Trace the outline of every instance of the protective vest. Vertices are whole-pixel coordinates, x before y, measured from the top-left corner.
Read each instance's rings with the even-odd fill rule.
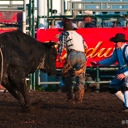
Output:
[[[69,35],[67,38],[67,48],[68,50],[72,49],[76,51],[84,52],[85,51],[84,48],[84,44],[82,36],[75,31],[68,31]]]

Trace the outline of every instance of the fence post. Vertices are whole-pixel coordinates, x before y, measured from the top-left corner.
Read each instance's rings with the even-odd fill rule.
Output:
[[[100,87],[99,80],[100,82],[99,73],[99,67],[97,65],[96,70],[96,81],[97,83],[96,92],[99,92]]]

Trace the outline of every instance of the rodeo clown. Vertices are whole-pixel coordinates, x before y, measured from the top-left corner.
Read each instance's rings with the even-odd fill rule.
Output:
[[[110,38],[110,41],[114,42],[115,46],[115,49],[112,56],[111,57],[104,60],[102,60],[98,62],[92,62],[91,61],[92,65],[98,66],[96,65],[110,65],[116,63],[114,62],[118,62],[118,69],[116,77],[113,79],[109,86],[109,92],[116,95],[117,97],[123,101],[124,108],[123,110],[124,112],[128,112],[128,45],[125,43],[128,42],[128,40],[125,39],[125,35],[121,33],[117,33],[115,36],[115,37]]]
[[[58,53],[61,56],[63,49],[66,48],[67,53],[66,62],[63,68],[62,75],[62,79],[65,86],[64,85],[64,89],[66,89],[67,95],[67,101],[72,102],[76,102],[74,101],[81,102],[82,102],[84,95],[85,77],[86,63],[85,46],[87,49],[87,45],[84,41],[81,35],[79,34],[75,31],[77,28],[73,28],[72,23],[70,20],[64,22],[63,27],[64,31],[60,34],[59,38]]]

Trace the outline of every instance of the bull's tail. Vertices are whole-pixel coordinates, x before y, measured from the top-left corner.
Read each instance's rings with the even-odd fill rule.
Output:
[[[1,67],[0,78],[0,85],[2,83],[3,73],[3,53],[1,48],[0,47],[0,51],[1,61],[1,65],[0,69]]]

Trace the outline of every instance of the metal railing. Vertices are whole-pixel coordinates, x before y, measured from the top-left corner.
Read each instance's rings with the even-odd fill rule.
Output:
[[[96,84],[97,88],[96,86],[96,89],[100,89],[100,84],[106,84],[110,83],[112,78],[114,78],[114,75],[107,75],[111,72],[112,74],[112,72],[116,72],[117,70],[117,66],[111,66],[107,67],[99,67],[91,68],[87,68],[87,71],[86,71],[88,75],[90,72],[90,70],[93,70],[93,74],[95,74],[95,80],[90,80],[92,81],[88,80],[87,79],[86,84]],[[37,83],[32,83],[34,84],[33,87],[34,89],[36,85],[47,85],[45,84],[50,85],[60,85],[60,81],[46,81],[48,82],[44,81],[46,82],[41,81],[40,76],[40,71],[38,71],[37,75],[38,81],[37,79]],[[63,70],[61,69],[57,69],[58,72],[60,72]],[[105,76],[104,72],[108,72],[107,73]]]
[[[26,0],[0,0],[0,11],[3,12],[22,12],[22,29],[25,34],[26,32],[26,21],[27,17],[26,19],[27,15],[26,11],[27,13],[26,9],[27,11],[26,6]]]
[[[128,12],[128,2],[122,2],[124,1],[118,2],[87,2],[73,1],[71,0],[67,2],[67,9],[71,11],[77,10],[81,11],[90,10],[96,12],[113,12],[111,11],[116,12]]]
[[[0,0],[0,11],[14,11],[18,12],[19,11],[23,11],[24,10],[24,6],[26,6],[26,0]],[[13,2],[20,2],[18,4]]]

